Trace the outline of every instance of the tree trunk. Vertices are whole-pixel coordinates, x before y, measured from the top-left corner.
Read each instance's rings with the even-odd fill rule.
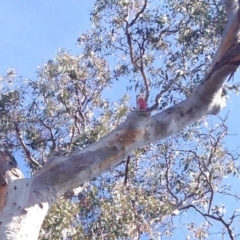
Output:
[[[8,184],[7,195],[5,205],[1,213],[0,231],[0,235],[2,240],[34,239],[37,239],[39,234],[40,228],[49,208],[49,203],[40,198],[41,194],[36,198],[35,196],[38,195],[37,190],[36,193],[32,179],[18,179]]]

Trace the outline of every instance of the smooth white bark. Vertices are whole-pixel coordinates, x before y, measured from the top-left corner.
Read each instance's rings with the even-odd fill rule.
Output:
[[[49,208],[49,203],[41,198],[40,194],[36,192],[32,184],[32,179],[18,179],[8,184],[8,191],[6,199],[6,203],[1,213],[0,232],[0,240],[12,240],[33,239],[37,239],[39,234],[40,228]]]

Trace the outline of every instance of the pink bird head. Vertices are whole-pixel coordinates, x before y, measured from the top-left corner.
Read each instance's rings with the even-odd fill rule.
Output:
[[[137,97],[137,109],[143,110],[146,111],[147,109],[147,104],[145,100],[141,97]]]

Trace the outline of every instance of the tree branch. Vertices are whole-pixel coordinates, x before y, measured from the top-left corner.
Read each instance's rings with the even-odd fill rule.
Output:
[[[122,124],[106,136],[97,142],[87,147],[78,153],[62,158],[56,158],[40,170],[37,174],[37,178],[41,178],[42,188],[48,186],[50,182],[52,190],[55,189],[57,196],[61,196],[70,189],[76,188],[83,183],[93,178],[98,176],[119,164],[122,160],[134,150],[148,144],[165,138],[179,131],[184,127],[205,115],[212,114],[216,114],[221,110],[222,104],[219,100],[221,100],[221,94],[219,97],[219,90],[229,74],[230,75],[239,62],[230,61],[221,62],[221,68],[215,67],[211,73],[207,77],[196,89],[190,97],[183,101],[151,117],[148,112],[138,111],[132,112]],[[238,46],[239,53],[235,55],[234,59],[240,59],[240,46]]]
[[[8,182],[11,182],[16,179],[22,178],[24,177],[22,173],[18,168],[17,163],[15,159],[9,151],[8,151],[4,148],[0,148],[0,186],[2,186],[8,184]]]
[[[52,143],[51,147],[50,148],[50,153],[53,153],[55,151],[56,147],[56,141],[53,135],[52,128],[53,127],[51,127],[44,122],[43,120],[39,119],[39,120],[45,128],[47,128],[50,133],[50,140]]]
[[[147,6],[147,0],[144,0],[144,4],[141,10],[136,14],[134,18],[129,25],[129,27],[133,26],[141,14],[143,13]]]
[[[29,161],[29,163],[33,164],[33,166],[37,169],[41,168],[41,165],[31,156],[30,152],[27,147],[23,140],[21,135],[20,130],[18,127],[17,123],[14,123],[16,134],[18,140],[20,144],[21,145],[24,152],[28,161]]]
[[[234,237],[234,236],[233,232],[230,227],[230,224],[226,223],[222,217],[220,216],[216,216],[208,214],[206,214],[202,212],[197,208],[193,205],[192,204],[181,208],[180,210],[184,210],[190,208],[194,208],[199,214],[203,216],[210,225],[212,225],[207,218],[209,218],[213,219],[222,223],[227,230],[230,238],[232,240],[236,239]]]
[[[126,162],[125,170],[124,185],[127,185],[128,175],[129,169],[129,165],[131,158],[132,157],[128,156]]]
[[[123,159],[129,155],[136,149],[146,145],[163,139],[179,131],[194,121],[199,119],[203,116],[211,114],[216,114],[222,109],[222,85],[238,66],[240,62],[240,44],[237,44],[232,50],[228,50],[224,57],[217,63],[207,75],[202,82],[188,98],[181,102],[153,116],[148,113],[150,112],[136,111],[131,112],[124,122],[106,136],[101,139],[97,142],[90,145],[81,151],[65,157],[52,157],[35,176],[33,180],[33,184],[41,194],[45,194],[55,198],[59,197],[69,190],[76,188],[85,182],[90,180],[98,176],[121,163]],[[133,50],[131,47],[131,39],[128,34],[128,40],[130,44],[131,57],[133,58]]]
[[[225,2],[227,13],[227,18],[228,20],[223,32],[220,44],[214,56],[211,64],[208,70],[209,71],[211,71],[219,60],[223,58],[223,57],[229,49],[235,45],[238,41],[240,27],[239,20],[240,15],[239,8],[239,4],[237,0],[225,0]]]
[[[143,80],[145,88],[146,93],[144,98],[145,98],[146,103],[147,101],[149,96],[150,88],[149,90],[149,85],[146,74],[145,73],[143,63],[142,55],[140,52],[140,57],[141,65],[139,66],[135,58],[133,48],[131,36],[131,33],[129,32],[129,28],[133,25],[142,12],[145,10],[147,2],[147,0],[145,0],[144,6],[143,7],[141,11],[139,12],[138,13],[134,19],[130,24],[126,21],[125,34],[126,32],[127,41],[130,53],[130,58],[133,65],[136,69],[137,70],[141,73]]]

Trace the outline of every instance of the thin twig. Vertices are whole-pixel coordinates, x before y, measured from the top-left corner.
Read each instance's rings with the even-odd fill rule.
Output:
[[[146,110],[149,112],[151,112],[157,109],[159,105],[159,101],[161,97],[161,94],[157,94],[157,95],[155,99],[155,104]]]
[[[130,28],[133,24],[134,26],[134,24],[139,17],[144,11],[146,8],[147,4],[147,0],[145,0],[144,3],[144,4],[141,10],[136,14],[134,18],[129,25]]]
[[[131,157],[129,156],[128,155],[126,162],[125,170],[124,185],[127,185],[128,176],[129,166],[130,161]]]
[[[15,127],[16,134],[19,142],[22,147],[27,159],[29,162],[30,163],[34,165],[36,169],[43,167],[31,156],[30,152],[27,147],[23,140],[22,136],[21,135],[20,129],[18,127],[16,123],[14,123]]]
[[[167,159],[166,160],[166,166],[167,164],[165,176],[166,181],[166,185],[167,189],[170,194],[175,200],[176,201],[175,204],[178,204],[179,202],[179,200],[177,196],[175,195],[174,194],[171,190],[170,188],[169,175],[169,170],[171,170],[172,165],[172,161],[170,156],[168,159],[169,159],[169,163]]]
[[[51,127],[44,122],[43,120],[39,119],[39,120],[42,124],[43,126],[49,130],[51,137],[50,135],[50,139],[52,143],[52,144],[50,148],[50,151],[51,153],[54,152],[55,148],[56,150],[56,142],[54,136],[53,137],[52,127]]]
[[[142,54],[140,50],[140,59],[141,63],[140,67],[137,63],[137,60],[135,59],[132,42],[131,35],[130,31],[129,33],[129,28],[136,22],[140,15],[141,14],[143,13],[147,5],[147,0],[145,0],[143,8],[138,12],[133,20],[129,24],[126,20],[125,34],[126,32],[127,42],[130,52],[130,59],[134,67],[141,73],[145,87],[146,94],[145,95],[145,101],[147,102],[149,96],[150,88],[149,90],[149,85],[146,74],[145,73],[143,63]],[[142,48],[140,47],[141,50],[143,47],[143,52],[144,50],[143,45]]]

